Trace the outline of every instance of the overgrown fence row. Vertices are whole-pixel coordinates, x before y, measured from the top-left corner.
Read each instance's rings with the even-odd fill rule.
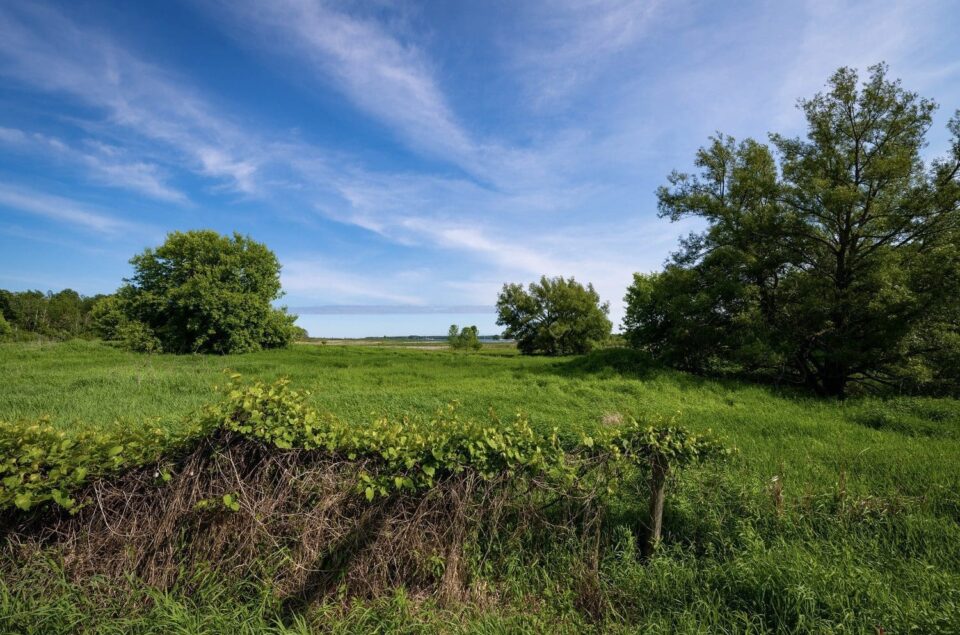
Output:
[[[308,393],[292,389],[286,381],[248,384],[234,374],[220,401],[202,410],[178,438],[162,431],[66,434],[46,422],[0,424],[0,526],[7,556],[16,560],[52,548],[58,552],[69,575],[84,578],[99,574],[119,578],[130,575],[164,589],[197,567],[210,567],[233,576],[252,576],[265,581],[288,603],[307,602],[345,588],[350,595],[372,596],[400,585],[451,600],[467,599],[476,590],[470,579],[475,572],[488,570],[504,551],[543,536],[581,550],[587,576],[600,559],[600,531],[608,498],[630,488],[638,497],[649,496],[650,517],[642,537],[647,555],[658,545],[668,475],[685,464],[726,457],[730,452],[716,440],[671,424],[647,425],[631,420],[599,429],[566,446],[556,434],[538,434],[524,417],[483,421],[461,418],[454,403],[429,418],[381,418],[366,424],[349,423],[311,407]]]

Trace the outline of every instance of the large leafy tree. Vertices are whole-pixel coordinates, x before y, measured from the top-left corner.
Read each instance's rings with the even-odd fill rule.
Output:
[[[228,237],[209,230],[170,233],[161,247],[147,250],[131,259],[135,273],[118,292],[117,303],[129,321],[143,324],[156,336],[164,351],[184,353],[190,352],[235,353],[287,345],[293,337],[293,316],[270,305],[281,296],[280,265],[275,255],[264,245],[239,234]],[[103,306],[103,312],[109,314],[112,307]]]
[[[566,279],[562,277],[550,278],[543,276],[539,282],[529,284],[526,290],[521,284],[505,284],[498,298],[498,325],[505,326],[505,337],[516,339],[518,348],[524,354],[564,355],[585,353],[608,337],[612,326],[607,316],[609,309],[608,303],[601,303],[599,296],[590,283],[585,287],[572,278]]]
[[[886,66],[876,65],[861,85],[855,71],[842,67],[829,79],[828,90],[800,103],[809,128],[804,139],[770,135],[774,149],[750,139],[739,144],[722,134],[697,153],[698,174],[671,173],[668,185],[658,191],[660,214],[675,220],[692,215],[706,220],[708,229],[685,239],[663,273],[637,277],[628,293],[625,326],[629,340],[677,364],[700,369],[729,364],[791,376],[824,394],[844,397],[851,382],[887,383],[937,374],[933,367],[956,367],[958,300],[960,296],[960,113],[948,124],[953,137],[950,155],[926,165],[920,156],[936,105],[886,78]]]

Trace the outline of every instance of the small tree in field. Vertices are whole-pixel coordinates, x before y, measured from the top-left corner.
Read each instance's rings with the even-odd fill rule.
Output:
[[[478,350],[483,346],[479,340],[479,332],[477,326],[468,326],[460,329],[454,324],[450,326],[447,337],[450,348],[454,350]]]
[[[170,233],[161,247],[146,250],[132,259],[134,274],[118,292],[118,303],[129,322],[142,324],[135,328],[140,339],[154,335],[164,351],[180,353],[205,352],[225,354],[243,352],[289,345],[294,335],[293,316],[271,306],[271,302],[281,296],[279,263],[275,255],[264,245],[239,234],[228,237],[209,230]],[[110,306],[104,306],[104,313],[109,313]]]
[[[609,309],[608,303],[601,303],[599,295],[590,283],[585,287],[572,278],[566,279],[562,277],[550,278],[543,276],[538,283],[531,283],[526,290],[521,284],[505,284],[498,298],[498,325],[506,326],[505,337],[516,339],[518,348],[524,354],[564,355],[586,353],[609,337],[612,325],[607,316]]]

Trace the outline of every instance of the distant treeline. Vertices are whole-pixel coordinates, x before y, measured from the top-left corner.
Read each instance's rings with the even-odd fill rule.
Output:
[[[355,338],[358,339],[379,339],[387,341],[401,341],[424,342],[437,342],[448,341],[449,334],[445,335],[418,335],[396,336],[383,336],[379,338]],[[477,335],[478,339],[482,341],[503,341],[503,338],[497,334],[491,335]],[[352,338],[330,338],[333,339],[354,339]]]
[[[65,289],[59,292],[32,290],[18,292],[0,289],[0,314],[7,328],[0,327],[0,337],[5,330],[8,338],[23,339],[41,336],[56,339],[66,339],[78,337],[96,337],[93,315],[93,307],[106,295],[85,296],[71,289]]]

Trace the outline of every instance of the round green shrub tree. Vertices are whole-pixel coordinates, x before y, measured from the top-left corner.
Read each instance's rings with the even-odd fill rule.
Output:
[[[270,304],[281,296],[279,262],[274,253],[263,244],[236,233],[230,238],[209,230],[170,233],[164,244],[155,249],[148,249],[131,259],[135,273],[118,292],[118,302],[128,321],[142,323],[155,337],[164,351],[178,353],[202,352],[224,354],[246,352],[289,345],[294,335],[293,316]]]
[[[562,277],[550,278],[543,276],[538,283],[531,283],[526,290],[521,284],[505,284],[498,298],[497,305],[498,317],[497,324],[507,327],[503,336],[516,339],[518,349],[525,354],[566,355],[586,353],[609,337],[612,326],[608,317],[609,305],[600,301],[599,295],[590,283],[585,287],[573,278],[566,279]]]

